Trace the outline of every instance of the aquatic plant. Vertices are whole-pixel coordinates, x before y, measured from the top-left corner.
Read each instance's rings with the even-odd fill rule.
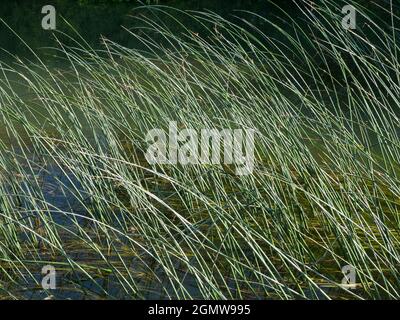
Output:
[[[143,26],[138,30],[125,29],[148,49],[144,52],[124,47],[105,38],[103,51],[95,51],[77,34],[75,48],[62,45],[52,50],[68,65],[61,72],[40,59],[1,64],[0,103],[1,119],[5,132],[1,143],[0,242],[0,288],[5,297],[42,297],[40,269],[49,263],[57,269],[57,296],[96,298],[202,298],[217,299],[272,298],[276,299],[363,298],[399,298],[399,125],[400,87],[398,34],[393,25],[379,20],[366,8],[359,6],[357,11],[369,24],[356,30],[343,30],[338,1],[326,1],[317,8],[300,7],[306,20],[300,25],[288,15],[284,27],[251,12],[241,13],[253,19],[239,18],[235,23],[210,12],[186,12],[163,6],[140,7],[144,14],[135,16]],[[256,129],[254,169],[252,175],[236,176],[234,167],[221,164],[195,165],[149,164],[144,157],[147,148],[146,133],[155,128],[167,128],[170,120],[185,128],[241,128]],[[351,265],[357,274],[355,289],[342,284],[342,267]],[[192,19],[205,30],[201,33],[193,33],[178,17]],[[271,26],[273,36],[266,34],[253,24],[254,19]],[[171,32],[165,19],[170,19],[182,29],[182,33]],[[399,18],[392,13],[392,22]]]

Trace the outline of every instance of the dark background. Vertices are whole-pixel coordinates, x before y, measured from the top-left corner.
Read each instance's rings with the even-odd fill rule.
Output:
[[[56,45],[52,32],[41,29],[41,21],[44,15],[40,13],[43,5],[50,4],[56,7],[57,13],[57,31],[65,32],[71,35],[71,30],[61,18],[65,18],[85,39],[94,48],[100,48],[100,36],[102,35],[124,46],[135,47],[137,41],[127,32],[122,29],[121,25],[129,28],[135,27],[138,22],[134,17],[141,11],[132,9],[141,5],[139,0],[2,0],[0,7],[0,17],[30,46],[36,50],[45,47],[52,47]],[[233,19],[232,14],[247,16],[234,10],[250,10],[279,24],[284,28],[288,28],[284,23],[290,23],[280,10],[275,7],[276,4],[298,22],[302,24],[302,16],[297,5],[301,4],[302,0],[169,0],[143,0],[141,3],[166,5],[185,10],[211,10],[229,19]],[[23,43],[1,21],[0,26],[0,48],[4,50],[0,51],[0,59],[6,58],[9,54],[4,51],[21,56],[28,55],[29,51]],[[372,7],[377,3],[389,9],[389,0],[360,0],[363,6]],[[261,20],[253,17],[252,22],[265,32],[273,33],[270,26],[266,24]],[[194,32],[198,32],[198,26],[188,19],[188,26]],[[174,31],[177,26],[172,22],[164,22]],[[68,45],[74,44],[65,36],[62,42]],[[393,2],[395,9],[399,12],[396,6],[397,1]],[[385,20],[385,12],[380,14]],[[46,49],[42,49],[38,51],[46,53]],[[323,2],[316,0],[317,4]],[[358,1],[346,1],[353,3]]]

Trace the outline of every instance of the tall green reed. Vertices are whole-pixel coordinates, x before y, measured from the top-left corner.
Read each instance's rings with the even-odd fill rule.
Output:
[[[147,52],[122,47],[113,41],[104,39],[104,51],[95,51],[78,36],[75,47],[60,46],[54,49],[67,66],[63,72],[52,70],[40,58],[27,64],[20,60],[11,65],[2,64],[1,101],[2,121],[7,129],[0,158],[2,170],[0,228],[2,290],[7,297],[20,297],[23,282],[41,284],[37,272],[45,264],[53,264],[61,273],[61,288],[90,297],[243,299],[248,298],[398,298],[399,183],[398,94],[399,87],[396,33],[387,32],[395,27],[373,18],[367,8],[357,7],[359,13],[369,21],[368,30],[345,31],[341,26],[337,2],[326,1],[315,12],[302,6],[305,22],[300,25],[287,14],[285,28],[254,13],[244,13],[268,25],[280,35],[278,39],[272,38],[246,19],[238,19],[235,23],[210,12],[185,12],[162,6],[142,7],[144,14],[135,16],[143,26],[138,30],[125,30],[147,48]],[[149,165],[144,158],[147,146],[144,134],[154,128],[167,128],[169,121],[176,121],[181,128],[256,128],[256,166],[252,175],[236,177],[231,167],[222,165]],[[357,276],[356,290],[341,285],[341,268],[346,265],[354,266]],[[192,32],[188,26],[180,23],[179,16],[185,16],[204,28],[202,35]],[[57,188],[56,194],[64,197],[62,204],[50,200],[46,190],[50,180]],[[153,15],[172,20],[182,28],[182,34],[175,33]],[[23,83],[30,96],[28,101],[15,90],[14,78]]]

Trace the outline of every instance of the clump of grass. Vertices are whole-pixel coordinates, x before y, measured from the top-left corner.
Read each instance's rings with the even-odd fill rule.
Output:
[[[126,30],[147,48],[147,52],[122,47],[109,40],[104,40],[104,51],[97,52],[78,40],[75,48],[58,47],[58,53],[67,63],[69,72],[55,73],[39,59],[37,63],[3,65],[0,100],[2,120],[12,141],[3,140],[0,161],[4,182],[0,184],[0,262],[1,288],[7,297],[25,297],[18,288],[34,283],[40,284],[38,273],[44,264],[54,264],[62,274],[60,291],[77,292],[79,297],[102,298],[131,297],[238,299],[249,298],[399,298],[399,120],[398,34],[386,31],[395,26],[376,24],[372,18],[366,34],[362,30],[346,31],[340,25],[339,4],[327,1],[315,11],[302,10],[307,23],[301,26],[288,16],[290,27],[284,29],[262,17],[247,12],[276,30],[284,41],[272,39],[246,20],[234,23],[212,13],[179,11],[159,5],[140,9],[171,19],[177,14],[188,17],[204,27],[204,34],[196,34],[183,24],[183,34],[175,34],[145,14],[138,16],[144,26],[141,32]],[[223,165],[187,166],[149,165],[142,156],[146,150],[145,133],[154,128],[166,128],[170,120],[188,128],[253,128],[258,130],[256,138],[256,166],[252,175],[238,177]],[[353,265],[357,273],[357,290],[340,285],[343,265]],[[27,101],[16,91],[12,79],[23,82],[31,94]],[[367,8],[358,7],[365,19],[369,19]],[[49,197],[49,186],[54,186],[54,198]],[[161,38],[165,46],[154,40]]]

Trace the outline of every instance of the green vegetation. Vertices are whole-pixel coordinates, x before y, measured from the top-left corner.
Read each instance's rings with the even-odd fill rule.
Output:
[[[66,63],[62,70],[51,68],[39,57],[27,63],[21,60],[1,64],[0,101],[1,119],[4,130],[0,152],[0,293],[7,298],[42,297],[40,269],[47,263],[57,268],[57,291],[47,293],[63,297],[110,298],[161,298],[260,299],[400,298],[399,242],[400,176],[399,109],[400,103],[399,38],[389,22],[377,19],[375,13],[361,6],[357,7],[361,21],[368,21],[367,27],[348,32],[341,27],[341,2],[326,1],[312,12],[302,6],[305,23],[299,24],[282,10],[285,28],[253,13],[247,13],[248,20],[234,23],[210,12],[187,12],[161,6],[144,7],[135,17],[140,23],[140,29],[126,29],[128,35],[147,48],[146,52],[104,39],[101,51],[94,49],[77,34],[69,47],[61,43],[52,51]],[[162,165],[150,166],[142,156],[146,150],[145,133],[154,128],[167,128],[169,120],[187,128],[256,128],[256,168],[251,176],[236,176],[232,166],[211,165],[175,166]],[[341,286],[344,265],[353,265],[357,273],[356,290]],[[271,28],[271,34],[262,33],[251,23],[255,18]],[[180,25],[182,32],[171,31],[171,27],[187,20],[193,22]],[[196,25],[203,30],[194,33],[190,25]],[[400,17],[392,15],[396,24]]]

